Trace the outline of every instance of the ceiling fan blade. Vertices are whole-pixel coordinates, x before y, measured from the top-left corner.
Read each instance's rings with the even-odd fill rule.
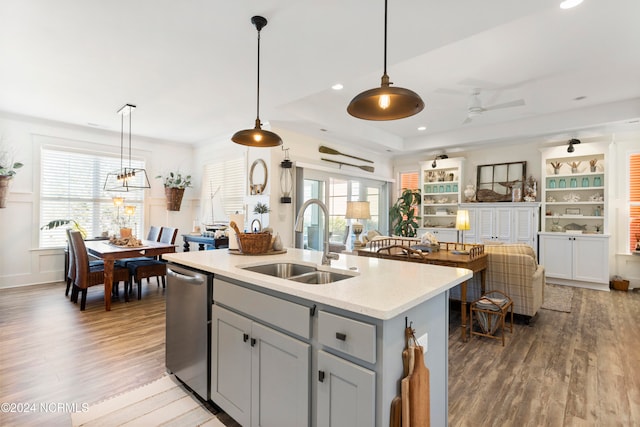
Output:
[[[520,100],[515,100],[513,101],[500,104],[492,105],[493,106],[484,107],[484,110],[487,111],[506,108],[521,106],[525,105],[525,103],[524,99],[518,99]]]
[[[467,117],[462,123],[462,125],[465,125],[471,122],[472,120],[472,118],[471,117]]]

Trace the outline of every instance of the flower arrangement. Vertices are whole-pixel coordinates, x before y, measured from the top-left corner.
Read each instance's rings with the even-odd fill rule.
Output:
[[[170,172],[165,175],[159,175],[155,177],[158,178],[163,179],[163,183],[165,188],[175,188],[184,189],[192,186],[191,179],[191,175],[184,176],[179,172]]]
[[[562,164],[561,162],[550,162],[551,166],[553,167],[554,171],[555,174],[559,174],[558,173]]]

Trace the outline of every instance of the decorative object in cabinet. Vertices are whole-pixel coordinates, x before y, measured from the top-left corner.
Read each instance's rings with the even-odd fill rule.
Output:
[[[423,193],[421,211],[422,220],[421,225],[430,229],[428,230],[420,230],[435,233],[439,228],[447,237],[456,235],[455,221],[458,205],[461,201],[461,175],[463,158],[449,158],[444,155],[438,157],[432,162],[421,162],[421,188]],[[454,233],[445,233],[449,229]]]
[[[542,174],[543,183],[542,190],[543,211],[545,214],[542,225],[542,230],[549,232],[563,232],[569,224],[574,223],[573,219],[577,216],[581,217],[580,225],[586,225],[584,232],[590,234],[605,233],[608,228],[608,222],[603,213],[606,170],[605,164],[606,144],[581,144],[579,156],[568,154],[563,147],[555,147],[543,151]],[[564,163],[571,169],[563,172],[560,168]]]

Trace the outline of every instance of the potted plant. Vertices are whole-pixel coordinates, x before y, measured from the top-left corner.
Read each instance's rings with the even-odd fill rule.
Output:
[[[185,188],[192,186],[191,179],[191,175],[187,175],[183,176],[180,172],[170,172],[165,175],[159,175],[155,178],[161,178],[164,182],[165,194],[167,201],[167,210],[172,211],[179,211]]]
[[[22,167],[22,163],[13,161],[13,155],[7,150],[1,147],[0,148],[0,208],[6,208],[6,201],[9,191],[9,184],[11,180],[16,173],[16,170]]]
[[[270,212],[270,210],[267,204],[258,201],[254,207],[253,212],[260,215],[260,227],[258,227],[258,231],[262,230],[263,226],[263,215]]]
[[[390,218],[390,222],[394,235],[406,237],[415,237],[417,233],[417,229],[419,225],[417,221],[421,218],[415,214],[421,202],[421,194],[419,189],[414,190],[410,189],[405,189],[395,203],[390,209],[389,214]]]

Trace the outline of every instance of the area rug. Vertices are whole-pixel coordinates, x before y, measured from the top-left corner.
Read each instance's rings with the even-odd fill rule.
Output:
[[[200,401],[196,398],[172,375],[167,375],[146,385],[90,406],[86,412],[72,413],[71,418],[73,427],[113,426],[129,426],[134,427],[141,426],[181,426],[225,427],[223,423],[212,413],[204,407]]]
[[[549,310],[571,313],[571,308],[574,290],[571,286],[563,286],[550,284],[546,284],[544,291],[544,301],[541,308]]]

